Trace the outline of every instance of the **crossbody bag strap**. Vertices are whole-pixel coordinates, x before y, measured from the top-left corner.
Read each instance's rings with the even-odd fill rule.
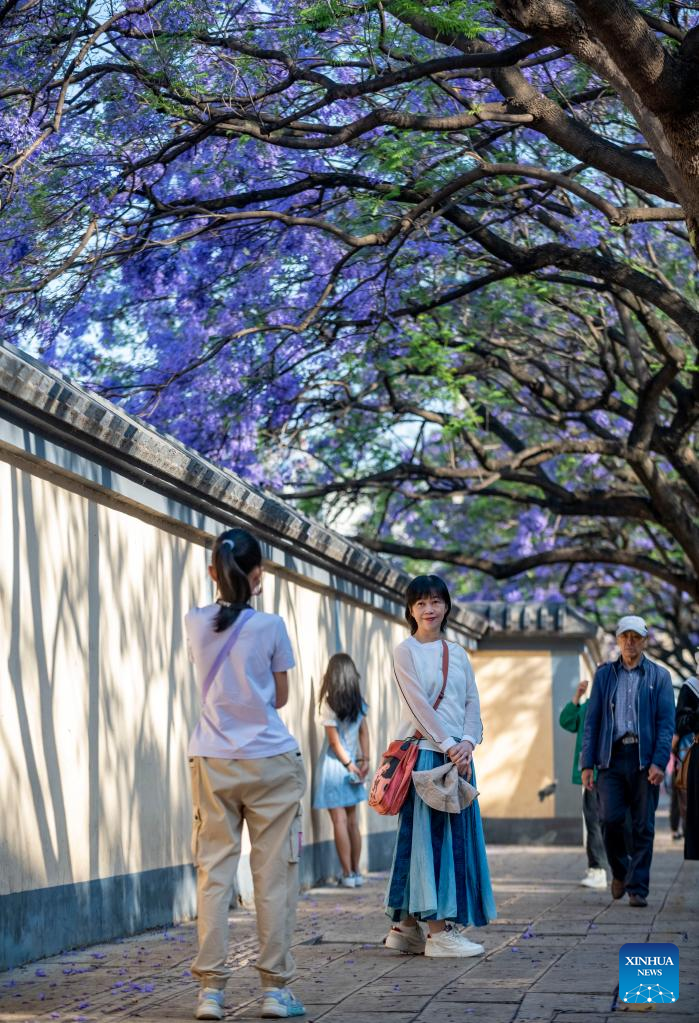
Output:
[[[256,612],[251,608],[245,608],[241,612],[231,628],[230,631],[218,653],[207,674],[202,685],[201,701],[204,703],[209,690],[221,667],[234,645],[243,626]]]
[[[442,640],[442,671],[443,681],[441,689],[433,705],[433,709],[437,710],[443,699],[446,689],[449,665],[449,654],[448,645],[445,640]]]
[[[436,699],[433,704],[433,709],[437,710],[443,699],[446,689],[449,665],[449,655],[448,644],[442,639],[442,674],[443,680],[441,689]],[[424,738],[421,732],[416,731],[413,736],[417,740]]]

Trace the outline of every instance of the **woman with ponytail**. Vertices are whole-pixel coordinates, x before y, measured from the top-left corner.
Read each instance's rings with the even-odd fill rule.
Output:
[[[191,609],[185,617],[186,637],[200,688],[201,712],[189,744],[194,809],[193,854],[197,875],[199,949],[191,971],[201,985],[195,1018],[221,1020],[224,1014],[224,991],[228,975],[228,912],[240,854],[242,823],[246,820],[251,842],[251,862],[260,950],[257,965],[264,993],[261,1016],[279,1018],[304,1015],[305,1009],[288,987],[295,970],[290,948],[295,924],[301,832],[300,801],[307,783],[299,746],[277,713],[288,700],[288,672],[295,664],[285,624],[279,616],[252,610],[250,599],[261,592],[262,554],[258,540],[244,528],[234,528],[221,533],[214,544],[209,573],[217,588],[216,603]]]

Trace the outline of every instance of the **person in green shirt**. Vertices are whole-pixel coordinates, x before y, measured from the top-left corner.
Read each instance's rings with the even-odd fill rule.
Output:
[[[588,862],[587,872],[580,882],[582,886],[601,889],[607,886],[606,866],[607,862],[598,811],[598,797],[595,785],[592,790],[582,789],[582,807],[586,833],[586,850]],[[559,723],[565,730],[576,734],[576,740],[572,771],[572,783],[582,787],[580,759],[587,703],[581,703],[589,685],[589,681],[583,679],[578,685],[572,700],[565,705],[559,716]]]

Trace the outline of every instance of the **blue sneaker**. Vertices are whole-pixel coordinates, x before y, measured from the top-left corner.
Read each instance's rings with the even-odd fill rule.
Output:
[[[265,992],[261,1014],[262,1018],[285,1018],[306,1015],[306,1010],[303,1004],[295,998],[289,987],[282,988],[267,988]]]
[[[195,1018],[199,1020],[222,1020],[224,1016],[224,991],[216,988],[202,988],[199,992],[197,1006],[195,1012]]]

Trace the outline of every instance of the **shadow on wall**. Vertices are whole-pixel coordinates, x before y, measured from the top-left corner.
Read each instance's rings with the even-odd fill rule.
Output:
[[[337,652],[345,652],[353,658],[361,675],[363,693],[369,705],[368,721],[371,739],[371,773],[389,738],[395,735],[402,716],[397,688],[392,684],[391,667],[392,648],[407,632],[394,620],[281,577],[277,581],[270,610],[282,616],[287,623],[295,650],[297,666],[291,677],[292,698],[283,716],[289,728],[302,744],[308,776],[308,789],[305,801],[304,843],[306,847],[302,865],[302,883],[306,885],[337,875],[339,868],[333,841],[329,813],[311,809],[315,768],[323,740],[323,729],[318,717],[318,694],[329,656]],[[365,836],[363,864],[367,869],[384,869],[389,865],[395,831],[395,819],[378,817],[364,802],[359,809],[361,830]]]
[[[10,586],[0,591],[0,609],[9,626],[7,682],[3,684],[0,730],[4,804],[23,808],[2,843],[0,963],[6,966],[68,947],[138,930],[192,913],[193,899],[188,843],[191,815],[187,761],[182,754],[198,702],[184,654],[183,609],[199,601],[203,561],[200,549],[141,522],[6,466],[10,479],[12,549]]]
[[[9,966],[66,948],[129,933],[191,915],[196,907],[190,856],[191,806],[186,744],[198,711],[198,695],[185,649],[183,614],[190,606],[211,601],[205,551],[154,524],[85,497],[83,493],[0,462],[0,483],[11,499],[0,508],[0,520],[12,540],[0,554],[0,622],[7,630],[7,672],[0,677],[0,799],[22,811],[0,839],[0,965]],[[283,716],[304,750],[308,773],[303,884],[308,884],[337,870],[329,814],[310,811],[313,774],[323,735],[316,713],[320,681],[330,654],[343,649],[358,663],[368,704],[373,766],[401,719],[398,693],[391,679],[391,649],[406,633],[397,622],[281,574],[274,574],[265,592],[265,608],[285,617],[298,662],[291,677],[292,696]],[[373,869],[386,866],[393,842],[395,819],[379,818],[363,804],[360,819],[366,837],[364,865]],[[108,488],[111,474],[105,468],[103,482]]]

